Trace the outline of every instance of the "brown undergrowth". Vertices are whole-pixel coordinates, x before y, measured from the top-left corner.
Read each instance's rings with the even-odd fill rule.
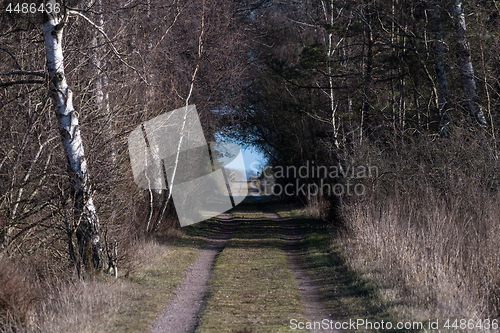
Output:
[[[26,324],[28,320],[29,314],[33,304],[37,298],[37,290],[32,287],[32,277],[28,270],[21,269],[14,261],[4,257],[0,259],[0,323],[7,323],[11,326],[22,326]]]
[[[196,258],[205,241],[202,236],[205,232],[183,232],[175,230],[159,233],[157,237],[132,241],[128,245],[127,258],[119,262],[117,280],[112,276],[101,273],[93,275],[88,274],[81,280],[49,262],[37,262],[9,259],[0,259],[0,333],[21,333],[98,332],[145,332],[170,298],[174,289],[179,285],[186,269]]]
[[[362,180],[368,189],[364,196],[349,198],[341,208],[341,214],[348,231],[342,239],[350,266],[363,273],[367,277],[378,282],[385,297],[399,301],[398,310],[411,319],[426,320],[436,318],[497,318],[500,314],[500,205],[498,161],[486,141],[458,133],[445,140],[432,142],[426,139],[413,140],[409,142],[405,139],[384,148],[374,144],[370,147],[358,150],[350,156],[352,165],[376,165],[379,169],[379,179]]]

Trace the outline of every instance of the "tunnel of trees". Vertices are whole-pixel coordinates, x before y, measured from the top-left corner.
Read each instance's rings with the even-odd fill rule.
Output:
[[[167,191],[149,191],[138,188],[133,180],[127,146],[128,134],[147,120],[190,103],[196,105],[207,141],[221,135],[245,147],[252,147],[265,155],[271,166],[301,166],[312,162],[326,166],[378,166],[378,177],[361,180],[378,198],[372,205],[383,205],[388,200],[431,196],[468,216],[479,217],[487,204],[498,199],[498,137],[500,97],[500,9],[497,1],[439,0],[342,1],[324,0],[201,0],[59,1],[45,1],[45,10],[3,1],[0,23],[0,256],[44,258],[65,270],[108,270],[128,240],[145,235],[149,218],[163,229],[179,227]],[[317,198],[330,220],[342,213],[342,205],[355,205],[360,198],[327,194]],[[475,226],[472,234],[487,235],[488,226]],[[327,177],[331,184],[343,183],[347,179]],[[307,205],[311,198],[298,195],[295,199]],[[320,176],[300,180],[319,184]]]

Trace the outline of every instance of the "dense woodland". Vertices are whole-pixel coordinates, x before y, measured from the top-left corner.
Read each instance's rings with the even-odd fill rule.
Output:
[[[410,302],[424,303],[443,315],[454,313],[483,317],[500,315],[499,201],[500,49],[500,4],[496,1],[437,0],[343,1],[324,0],[242,1],[208,0],[181,1],[140,0],[120,1],[95,0],[86,2],[69,0],[62,3],[58,14],[6,11],[10,1],[1,2],[0,27],[0,258],[33,264],[40,280],[54,275],[111,273],[125,263],[133,241],[179,226],[167,191],[141,190],[133,181],[127,144],[128,134],[142,123],[158,115],[192,103],[196,105],[207,141],[219,135],[246,147],[253,147],[266,156],[270,166],[300,166],[312,161],[324,166],[378,166],[378,177],[361,180],[368,190],[364,196],[294,196],[295,203],[309,205],[345,240],[346,251],[366,253],[385,272],[379,277],[399,287]],[[48,60],[51,38],[63,46],[64,72]],[[68,149],[74,141],[84,149],[73,164]],[[327,180],[338,185],[348,180],[341,177]],[[320,184],[318,176],[300,181]]]

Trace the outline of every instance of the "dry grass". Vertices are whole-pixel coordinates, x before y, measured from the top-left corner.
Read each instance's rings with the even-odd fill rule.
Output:
[[[312,196],[308,201],[306,206],[304,208],[304,214],[314,219],[321,219],[323,220],[328,218],[328,214],[331,208],[331,204],[329,200],[328,200],[322,196]]]
[[[28,270],[21,269],[19,264],[3,256],[0,260],[0,323],[5,322],[6,326],[21,327],[27,323],[28,317],[33,304],[37,298],[36,291],[31,285],[32,280]]]
[[[241,206],[236,210],[232,211],[233,219],[240,224],[225,248],[218,257],[215,264],[213,276],[209,282],[210,294],[196,331],[198,333],[224,332],[231,333],[271,332],[290,332],[289,322],[292,317],[305,322],[303,311],[295,281],[287,266],[286,256],[282,249],[282,230],[267,219],[264,213],[250,208],[246,210]]]
[[[443,317],[486,318],[490,316],[498,317],[498,279],[500,275],[499,258],[500,227],[497,220],[490,213],[498,213],[498,205],[489,199],[482,206],[488,216],[483,216],[480,224],[472,219],[463,219],[456,210],[447,208],[435,198],[428,195],[429,207],[424,211],[410,200],[383,198],[372,198],[371,204],[364,201],[344,212],[351,222],[350,226],[355,233],[355,237],[346,241],[351,252],[364,254],[351,264],[358,268],[367,269],[378,279],[386,282],[385,286],[392,289],[393,297],[401,297],[409,304],[415,303],[428,308],[430,312],[421,314],[427,318],[437,315]]]
[[[500,314],[500,195],[498,191],[498,164],[488,150],[478,144],[477,140],[457,136],[443,143],[417,142],[404,147],[398,146],[392,151],[383,151],[372,148],[370,154],[361,152],[354,156],[355,163],[368,160],[373,164],[378,165],[383,176],[364,197],[356,198],[343,207],[342,216],[350,233],[344,237],[344,244],[351,267],[363,272],[366,277],[379,282],[385,297],[400,302],[398,311],[413,319],[446,318],[497,318]]]
[[[98,281],[96,280],[87,282],[79,281],[72,283],[61,282],[44,286],[45,290],[44,299],[39,302],[35,313],[29,326],[28,332],[108,332],[116,318],[120,299],[117,286],[111,281]]]
[[[2,307],[2,316],[0,322],[0,332],[53,332],[102,332],[107,330],[109,323],[113,320],[116,308],[115,304],[119,304],[118,295],[112,282],[101,280],[71,282],[67,280],[58,280],[54,275],[42,282],[40,280],[36,281],[31,271],[19,269],[20,263],[12,260],[2,259],[0,265],[0,303]]]
[[[89,332],[145,332],[166,304],[173,291],[180,283],[186,269],[196,258],[205,239],[197,235],[191,236],[178,231],[166,233],[158,240],[131,242],[127,261],[119,265],[119,279],[104,275],[86,277],[84,281],[51,272],[38,279],[31,279],[35,274],[29,271],[24,272],[9,260],[0,260],[0,314],[0,333],[24,332],[28,333]]]

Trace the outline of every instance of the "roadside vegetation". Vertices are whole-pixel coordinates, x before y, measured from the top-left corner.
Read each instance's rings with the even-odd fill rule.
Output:
[[[168,303],[174,289],[179,286],[188,266],[194,262],[206,241],[206,237],[217,230],[218,222],[211,220],[177,231],[171,231],[131,244],[127,266],[121,268],[117,279],[102,274],[87,277],[84,281],[72,276],[66,276],[47,271],[42,275],[42,265],[34,263],[30,265],[4,260],[0,261],[0,282],[5,287],[0,290],[0,331],[5,333],[24,332],[60,333],[67,332],[123,332],[138,333],[147,331],[160,312]]]
[[[457,133],[448,140],[415,140],[409,145],[394,141],[388,148],[375,144],[366,149],[361,148],[352,155],[353,163],[370,163],[380,167],[380,178],[364,182],[369,189],[364,196],[352,197],[339,208],[344,231],[340,240],[334,239],[334,244],[338,244],[344,253],[348,266],[375,282],[388,299],[393,301],[403,316],[417,320],[466,318],[471,319],[497,319],[500,315],[500,247],[499,162],[485,142],[478,143],[477,138],[471,138],[469,133]]]
[[[366,322],[391,322],[395,327],[398,322],[409,323],[414,327],[410,329],[399,329],[394,328],[382,331],[391,332],[414,332],[419,331],[417,324],[413,325],[413,318],[406,316],[399,307],[401,303],[397,300],[385,297],[386,293],[382,284],[365,271],[351,264],[351,257],[359,254],[347,252],[342,239],[342,227],[335,223],[325,223],[324,219],[320,218],[315,214],[319,208],[316,204],[302,207],[281,204],[272,208],[284,219],[292,219],[301,227],[304,238],[302,243],[303,253],[301,265],[312,278],[319,288],[322,302],[331,315],[336,321],[345,322],[352,320],[362,319]],[[373,332],[373,329],[366,329],[366,326],[362,325],[355,329],[349,328],[341,331],[354,332]]]

